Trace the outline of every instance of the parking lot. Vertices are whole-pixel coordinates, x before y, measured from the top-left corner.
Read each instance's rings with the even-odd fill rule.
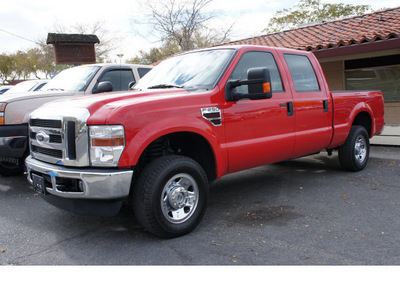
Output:
[[[330,158],[324,153],[228,175],[213,183],[206,215],[197,229],[190,234],[176,239],[166,240],[159,239],[143,231],[136,223],[129,207],[125,207],[116,217],[108,218],[76,216],[51,206],[34,193],[24,176],[16,177],[0,177],[0,265],[206,265],[399,265],[400,258],[400,147],[373,146],[367,169],[357,173],[342,171],[335,152]]]

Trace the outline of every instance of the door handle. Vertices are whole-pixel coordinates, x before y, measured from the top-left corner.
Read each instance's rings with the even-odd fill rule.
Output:
[[[285,103],[280,103],[280,107],[286,107],[287,109],[287,115],[289,116],[293,116],[294,112],[293,106],[293,102],[287,102]]]
[[[328,100],[323,100],[323,112],[325,113],[329,111]]]
[[[292,116],[294,115],[293,102],[288,102],[286,103],[287,109],[287,116]]]

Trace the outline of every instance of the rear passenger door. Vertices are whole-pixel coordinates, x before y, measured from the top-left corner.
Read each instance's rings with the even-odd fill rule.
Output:
[[[316,70],[320,73],[320,69],[315,60],[311,60],[307,55],[288,53],[284,53],[283,56],[288,68],[291,79],[292,91],[294,106],[295,128],[295,145],[293,157],[297,157],[321,151],[329,145],[332,135],[332,103],[323,78],[323,74],[316,74]]]

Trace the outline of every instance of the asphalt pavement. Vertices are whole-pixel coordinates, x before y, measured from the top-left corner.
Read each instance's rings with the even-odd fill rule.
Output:
[[[284,265],[295,266],[323,265],[328,266],[400,265],[400,147],[373,146],[367,168],[359,173],[348,172],[341,169],[335,152],[331,157],[324,153],[253,169],[225,176],[212,184],[207,211],[198,228],[188,235],[174,239],[166,240],[156,238],[140,228],[134,219],[130,207],[125,207],[117,216],[110,218],[76,216],[49,205],[34,192],[24,176],[12,177],[0,177],[0,265],[44,266],[81,265],[121,266],[196,265],[228,266],[235,265],[280,266]]]

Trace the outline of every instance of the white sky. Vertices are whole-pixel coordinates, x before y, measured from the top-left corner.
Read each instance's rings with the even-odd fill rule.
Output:
[[[151,47],[159,46],[154,36],[132,20],[143,17],[143,6],[138,2],[143,0],[114,0],[110,2],[81,0],[71,0],[62,3],[51,0],[13,0],[2,2],[0,12],[0,53],[10,53],[35,47],[34,41],[46,39],[49,32],[54,32],[55,25],[59,24],[67,28],[79,23],[88,24],[102,21],[110,32],[119,37],[115,45],[117,49],[114,54],[120,53],[124,54],[123,60],[134,57],[140,49],[146,51]],[[230,37],[233,40],[260,35],[270,19],[276,11],[294,6],[299,0],[214,0],[206,8],[218,12],[218,17],[214,20],[215,26],[225,28],[235,22],[234,28]],[[382,0],[378,1],[368,0],[322,0],[326,3],[364,4],[371,5],[374,10],[396,7],[400,5],[398,0]]]

